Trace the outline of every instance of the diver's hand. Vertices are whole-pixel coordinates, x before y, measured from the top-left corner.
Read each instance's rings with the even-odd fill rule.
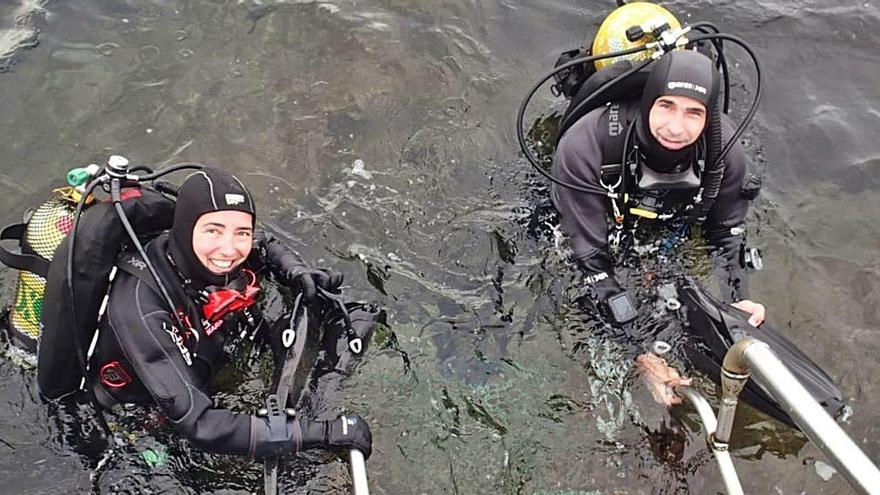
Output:
[[[339,447],[353,448],[363,452],[365,459],[370,457],[372,449],[372,438],[369,426],[360,416],[354,415],[352,416],[343,416],[331,421],[318,421],[300,420],[303,433],[302,449],[319,448]]]
[[[334,421],[328,422],[327,437],[328,445],[333,446],[353,448],[358,450],[363,453],[365,458],[369,458],[372,450],[372,438],[370,429],[367,423],[360,416],[355,415],[351,416],[342,416],[338,419]]]
[[[764,305],[750,300],[743,300],[732,304],[732,306],[748,313],[751,315],[748,321],[751,325],[756,327],[763,323],[765,319],[766,309]]]
[[[629,294],[618,283],[613,277],[603,273],[584,278],[588,285],[589,297],[594,303],[595,307],[610,324],[622,325],[631,322],[637,317],[638,313]]]
[[[317,288],[319,287],[329,292],[334,292],[342,285],[343,279],[343,275],[333,270],[324,268],[326,269],[299,269],[288,273],[288,278],[291,288],[296,291],[301,291],[305,300],[310,301],[314,299],[317,294]]]
[[[681,377],[675,369],[668,365],[665,360],[653,353],[645,353],[636,358],[637,365],[654,399],[657,403],[669,406],[680,403],[683,399],[675,393],[673,387],[684,385],[691,385],[691,378]]]

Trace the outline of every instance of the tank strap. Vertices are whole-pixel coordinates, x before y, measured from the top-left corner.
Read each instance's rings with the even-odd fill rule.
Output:
[[[31,272],[45,278],[48,276],[50,262],[36,255],[25,254],[21,252],[21,243],[25,233],[27,225],[23,222],[18,224],[8,225],[0,231],[0,241],[5,240],[13,240],[18,241],[19,247],[17,250],[9,250],[0,242],[0,261],[5,265],[15,269]]]

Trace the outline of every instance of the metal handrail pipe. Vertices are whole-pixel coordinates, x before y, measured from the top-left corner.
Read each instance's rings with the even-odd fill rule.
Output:
[[[706,431],[707,444],[715,457],[728,495],[740,495],[744,493],[726,444],[715,440],[715,434],[718,423],[709,403],[697,390],[687,386],[678,386],[675,391],[690,401],[698,413]]]
[[[717,419],[709,403],[697,390],[690,386],[678,386],[674,388],[677,393],[688,399],[698,414],[706,430],[707,440],[712,440],[711,435],[715,433],[717,428]]]
[[[369,495],[369,490],[366,473],[365,460],[363,455],[358,449],[352,449],[349,451],[350,461],[350,466],[352,481],[352,491],[353,495]]]
[[[729,443],[732,432],[735,414],[738,403],[738,398],[749,378],[749,371],[742,359],[742,353],[746,347],[757,341],[748,337],[734,344],[725,355],[721,371],[721,401],[718,414],[718,426],[715,436],[715,440],[726,444]]]
[[[728,450],[722,450],[713,448],[712,450],[718,464],[727,495],[745,495],[737,473],[733,464],[731,456]]]
[[[755,378],[783,408],[807,436],[829,459],[843,476],[858,493],[878,495],[880,491],[880,471],[828,413],[818,403],[766,344],[758,340],[744,347],[739,355],[743,364]],[[724,367],[727,368],[728,361],[725,355]],[[734,360],[740,360],[738,356],[730,356]]]

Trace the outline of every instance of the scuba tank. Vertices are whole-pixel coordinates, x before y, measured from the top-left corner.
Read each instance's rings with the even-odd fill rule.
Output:
[[[653,59],[650,49],[628,54],[597,59],[572,66],[553,76],[556,83],[550,88],[554,95],[563,95],[570,100],[562,117],[557,138],[557,142],[569,127],[589,112],[610,102],[638,98],[646,81],[649,68],[645,65]],[[606,17],[596,32],[586,39],[588,47],[563,52],[556,61],[555,68],[577,59],[596,56],[601,57],[619,52],[637,49],[657,41],[664,31],[680,31],[682,26],[675,16],[661,6],[646,2],[620,5]]]
[[[56,250],[72,229],[77,202],[81,199],[85,182],[99,170],[97,164],[84,168],[77,168],[70,171],[67,176],[69,186],[54,190],[50,198],[34,210],[26,212],[23,223],[7,226],[0,233],[0,239],[18,241],[18,251],[11,251],[0,245],[0,259],[5,265],[19,270],[14,302],[10,312],[10,329],[15,342],[29,352],[36,353],[42,329],[40,322],[42,312],[47,275]],[[85,201],[90,205],[93,199],[90,195]]]
[[[158,191],[140,183],[183,168],[194,168],[194,164],[181,164],[154,174],[143,166],[135,169],[151,172],[146,175],[130,175],[125,157],[112,156],[105,167],[95,165],[71,170],[67,177],[70,187],[60,189],[22,223],[6,227],[0,234],[0,239],[19,241],[19,250],[10,250],[0,245],[0,262],[21,271],[11,318],[13,339],[28,350],[37,353],[37,372],[40,391],[45,398],[56,399],[76,391],[83,384],[89,345],[96,333],[102,299],[109,290],[114,265],[123,249],[170,227],[173,219],[174,202]],[[98,202],[91,193],[98,185],[110,189],[111,197]]]
[[[78,222],[71,272],[68,271],[71,236],[63,239],[49,268],[45,292],[46,304],[41,316],[43,331],[39,345],[37,374],[40,391],[46,397],[54,399],[75,391],[80,385],[83,377],[78,354],[80,350],[85,357],[96,332],[104,296],[108,293],[119,255],[132,242],[112,202],[100,201],[91,206]],[[141,187],[123,191],[121,204],[125,217],[138,237],[147,239],[170,227],[173,221],[174,201],[149,188]]]

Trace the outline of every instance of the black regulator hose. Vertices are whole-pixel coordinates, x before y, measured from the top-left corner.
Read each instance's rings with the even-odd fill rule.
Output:
[[[724,160],[732,148],[738,141],[747,126],[754,117],[760,100],[762,89],[762,73],[760,63],[756,55],[745,41],[735,36],[722,33],[714,33],[695,37],[690,42],[696,42],[705,39],[726,39],[732,41],[743,48],[750,55],[756,71],[756,84],[755,95],[748,111],[732,136],[722,148],[722,130],[719,113],[714,111],[709,123],[709,142],[706,167],[702,181],[703,191],[701,201],[696,205],[690,219],[698,226],[704,222],[719,194],[725,171],[725,164]]]
[[[639,72],[648,65],[654,61],[650,58],[641,64],[633,67],[617,77],[607,82],[598,88],[588,97],[582,101],[572,110],[567,112],[559,126],[560,130],[566,130],[575,122],[571,122],[572,119],[580,119],[580,111],[585,108],[606,91],[620,83],[624,80]],[[561,132],[556,141],[561,140]]]
[[[153,186],[158,192],[172,196],[176,198],[179,192],[180,186],[166,181],[156,180],[158,181],[154,181]]]
[[[144,248],[126,215],[122,206],[121,191],[121,180],[114,178],[110,182],[111,190],[111,198],[119,218],[130,238],[143,260],[155,282],[156,282],[173,318],[178,325],[181,331],[185,331],[187,328],[183,323],[176,309],[173,301],[164,283],[146,253]]]
[[[721,33],[696,36],[689,41],[694,42],[715,38],[732,41],[744,49],[750,57],[753,63],[756,73],[756,84],[754,97],[749,109],[734,133],[724,146],[716,161],[723,161],[729,152],[742,135],[748,125],[756,114],[758,105],[762,94],[762,71],[760,63],[756,55],[746,42],[737,36]]]
[[[619,178],[620,184],[620,189],[619,196],[625,199],[627,191],[626,170],[627,164],[629,161],[627,156],[629,149],[629,145],[635,133],[635,127],[638,120],[634,119],[629,125],[624,135],[623,149],[622,149],[620,162],[621,166]]]
[[[724,102],[723,111],[725,114],[729,113],[730,99],[730,77],[726,59],[723,48],[723,41],[720,39],[712,39],[711,41],[718,57],[716,68],[721,68],[724,86]],[[721,34],[720,29],[713,23],[705,21],[701,21],[689,26],[694,30],[706,34]]]
[[[574,59],[555,68],[537,82],[527,94],[520,106],[517,116],[516,123],[517,138],[523,154],[536,171],[555,184],[580,192],[603,195],[608,195],[607,191],[598,186],[586,187],[567,183],[556,178],[542,168],[526,142],[523,127],[525,112],[531,99],[541,86],[554,76],[570,67],[603,59],[632,54],[647,50],[645,45],[629,49],[602,55],[595,55]],[[636,71],[628,71],[619,77],[602,86],[597,92],[605,90],[609,86],[630,75]],[[591,100],[592,96],[585,101]]]
[[[142,175],[137,177],[137,181],[151,181],[168,174],[182,170],[190,169],[193,170],[200,170],[207,167],[205,164],[197,162],[181,162],[148,174]]]
[[[79,365],[85,385],[86,393],[95,410],[95,416],[102,429],[108,436],[112,436],[112,432],[103,413],[103,409],[97,400],[93,388],[93,384],[88,371],[87,359],[78,329],[78,324],[73,284],[73,263],[75,252],[77,230],[87,199],[98,185],[104,183],[103,179],[95,179],[86,186],[80,199],[77,203],[67,249],[66,275],[67,279],[67,294],[70,299],[71,317],[74,326],[71,330],[74,335],[75,347]]]
[[[697,225],[702,225],[719,194],[725,171],[726,163],[716,158],[721,154],[722,146],[722,129],[720,115],[716,110],[711,116],[708,125],[708,146],[706,164],[701,182],[702,191],[701,199],[695,206],[691,214],[691,222]]]
[[[181,330],[187,329],[176,309],[174,303],[166,286],[151,261],[125,213],[121,203],[121,194],[122,182],[121,178],[115,177],[110,180],[110,190],[111,198],[118,216],[132,243],[138,251],[160,291],[163,298],[168,306],[170,313]],[[173,184],[163,181],[156,181],[156,179],[177,171],[190,169],[199,171],[207,166],[198,162],[182,162],[154,172],[148,167],[135,167],[135,169],[150,170],[149,174],[135,176],[134,183],[149,181],[155,181],[156,190],[175,196],[180,189]],[[131,176],[127,177],[131,180]]]

